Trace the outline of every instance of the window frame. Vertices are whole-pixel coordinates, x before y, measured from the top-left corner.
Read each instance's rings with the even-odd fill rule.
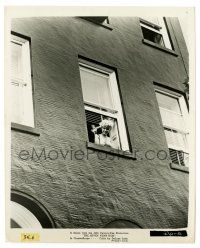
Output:
[[[173,54],[177,56],[177,55],[174,51],[174,47],[172,41],[169,31],[167,23],[165,17],[156,17],[158,18],[162,18],[162,21],[165,26],[164,27],[153,23],[149,21],[144,19],[145,18],[139,18],[140,25],[143,37],[144,43],[146,43],[150,45],[154,45],[156,47],[169,52],[169,53]],[[163,43],[163,45],[161,45],[158,43],[151,41],[148,39],[144,38],[143,31],[142,32],[142,27],[146,28],[147,29],[151,30],[151,31],[161,35]],[[170,47],[166,46],[166,40],[168,40],[167,43],[169,43]],[[166,29],[165,31],[163,30]]]
[[[158,93],[163,94],[169,97],[174,98],[177,100],[180,110],[181,113],[180,113],[166,109],[167,108],[160,107],[156,95],[156,98],[159,110],[161,120],[164,131],[165,136],[167,145],[168,145],[168,149],[176,150],[177,151],[181,151],[185,154],[188,154],[189,156],[189,148],[184,150],[177,146],[170,144],[168,144],[167,138],[165,133],[165,129],[169,129],[178,133],[185,135],[186,142],[189,143],[189,139],[188,121],[188,117],[185,116],[188,115],[189,115],[189,111],[187,107],[187,103],[183,94],[172,91],[174,92],[172,92],[168,90],[162,89],[160,87],[156,87],[155,90],[155,94]],[[183,119],[185,124],[185,130],[178,129],[178,128],[166,125],[163,122],[160,109],[164,109],[166,111],[173,113],[177,115],[182,116]],[[185,167],[188,167],[186,164]],[[184,105],[183,103],[184,100]]]
[[[118,130],[119,142],[120,150],[124,151],[131,152],[131,148],[126,125],[124,112],[122,106],[121,96],[117,78],[116,71],[105,66],[100,65],[96,62],[91,62],[87,60],[80,58],[79,59],[79,73],[81,69],[81,65],[82,67],[87,68],[91,71],[97,71],[98,73],[102,73],[103,75],[107,75],[109,78],[109,85],[110,93],[112,100],[114,108],[110,108],[93,103],[88,102],[83,99],[84,107],[85,110],[88,110],[97,113],[101,115],[106,116],[113,118],[117,120]],[[102,147],[100,144],[97,146]],[[115,148],[110,147],[114,150]],[[82,81],[81,83],[81,88],[82,86]],[[116,96],[116,91],[117,93],[117,97]],[[116,98],[118,98],[116,101],[115,97]],[[106,111],[102,110],[105,109]],[[98,144],[93,143],[96,145]],[[80,80],[81,82],[81,77]],[[82,91],[83,93],[83,88]]]
[[[108,16],[104,16],[104,21],[102,21],[98,20],[98,16],[81,16],[77,17],[80,18],[95,25],[97,25],[107,29],[111,31],[113,30],[113,28],[110,23],[110,20]],[[102,17],[103,19],[103,16]]]
[[[21,45],[22,52],[23,74],[22,72],[23,77],[23,81],[22,79],[21,83],[19,79],[18,83],[16,79],[12,74],[10,70],[9,87],[11,93],[12,89],[12,85],[16,83],[20,84],[19,88],[24,86],[28,88],[22,88],[21,91],[23,94],[21,106],[23,108],[23,112],[25,112],[21,114],[21,121],[17,121],[12,119],[12,115],[11,118],[11,128],[14,130],[20,131],[21,130],[26,132],[27,128],[29,133],[33,132],[31,133],[38,135],[39,135],[35,128],[36,128],[35,120],[34,95],[34,89],[32,77],[32,69],[31,48],[31,38],[29,37],[13,31],[11,31],[10,41],[10,51],[11,51],[11,46],[11,42]],[[10,53],[10,67],[11,69],[12,61],[12,52],[11,52]],[[27,93],[28,91],[28,95],[27,97]]]

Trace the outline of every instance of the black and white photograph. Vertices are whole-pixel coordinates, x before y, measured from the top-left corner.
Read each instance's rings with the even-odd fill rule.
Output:
[[[194,91],[194,58],[190,57],[191,33],[194,28],[193,8],[161,9],[144,7],[137,13],[134,8],[120,12],[108,8],[102,11],[97,8],[86,8],[69,12],[66,7],[60,12],[56,8],[52,15],[49,9],[49,15],[40,14],[41,7],[16,7],[25,14],[15,16],[15,7],[6,7],[7,20],[6,55],[7,62],[6,93],[6,119],[8,127],[7,150],[10,158],[7,162],[9,169],[7,175],[7,233],[17,233],[9,239],[19,242],[33,241],[58,242],[58,237],[50,237],[46,241],[46,234],[52,230],[62,232],[61,242],[136,242],[147,238],[149,242],[159,240],[166,237],[183,242],[192,242],[194,235],[194,199],[193,195],[194,157],[194,119],[189,110],[194,113],[194,104],[192,92]],[[138,237],[144,231],[143,239]]]

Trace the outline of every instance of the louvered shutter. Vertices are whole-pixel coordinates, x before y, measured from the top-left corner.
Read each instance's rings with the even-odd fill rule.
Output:
[[[180,165],[185,166],[184,157],[184,153],[181,151],[180,151],[173,149],[169,148],[170,157],[172,161],[172,163]]]
[[[101,121],[101,115],[97,113],[91,111],[85,110],[87,124],[88,123],[95,125],[99,125],[99,124]]]

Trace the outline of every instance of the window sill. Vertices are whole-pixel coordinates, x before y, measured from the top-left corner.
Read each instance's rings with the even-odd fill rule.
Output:
[[[19,132],[31,134],[33,135],[40,136],[40,133],[36,130],[38,129],[34,128],[20,124],[16,123],[11,123],[11,130],[14,130]]]
[[[102,152],[108,153],[114,155],[126,158],[136,160],[136,158],[133,154],[128,151],[124,151],[112,148],[113,147],[108,147],[95,144],[90,142],[86,142],[86,145],[88,149],[96,150]]]
[[[177,165],[173,163],[170,163],[170,168],[176,170],[183,171],[181,172],[189,173],[189,168],[185,166],[183,166]]]
[[[92,23],[96,25],[98,25],[110,30],[113,30],[113,28],[110,24],[104,23],[105,24],[101,23],[100,23],[94,20],[88,18],[80,17],[80,18],[84,20]]]
[[[177,57],[179,55],[174,51],[169,49],[161,46],[155,43],[145,39],[142,39],[142,42],[145,44],[153,47],[160,50],[175,56]]]

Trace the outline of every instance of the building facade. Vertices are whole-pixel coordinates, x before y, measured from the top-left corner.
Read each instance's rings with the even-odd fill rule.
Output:
[[[37,17],[13,19],[11,38],[11,90],[12,116],[11,133],[12,137],[11,194],[12,208],[11,227],[74,228],[109,228],[113,227],[136,228],[180,228],[187,227],[188,219],[188,128],[187,124],[188,112],[188,105],[185,89],[185,83],[188,77],[188,54],[178,18],[101,17]]]

